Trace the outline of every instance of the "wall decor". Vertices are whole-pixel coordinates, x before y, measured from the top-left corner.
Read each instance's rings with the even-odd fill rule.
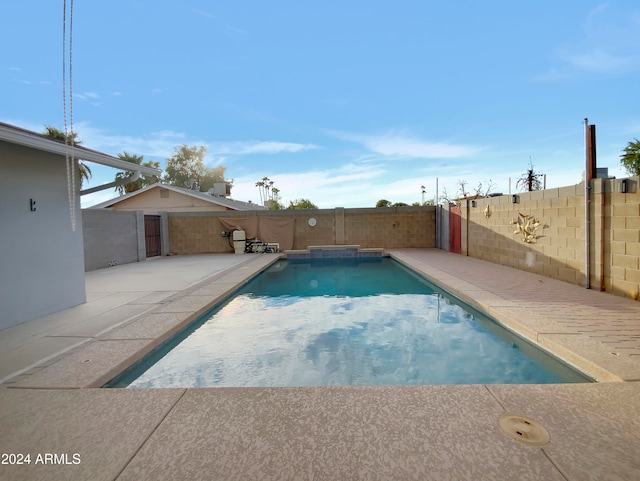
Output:
[[[520,213],[518,213],[518,218],[510,222],[510,225],[516,225],[516,230],[513,232],[522,236],[521,240],[526,243],[536,243],[536,239],[540,237],[537,232],[541,225],[540,221],[533,216]]]

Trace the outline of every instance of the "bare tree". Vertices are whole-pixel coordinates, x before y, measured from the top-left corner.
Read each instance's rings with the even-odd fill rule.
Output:
[[[540,172],[536,172],[530,158],[529,168],[523,175],[516,183],[516,187],[524,191],[530,191],[541,190],[543,186],[542,181],[544,174]]]
[[[468,181],[464,180],[457,180],[458,190],[455,198],[450,197],[445,186],[439,199],[450,204],[454,204],[458,203],[460,199],[471,197],[487,197],[496,186],[490,178],[488,182],[479,182],[477,186],[473,189],[468,187]]]
[[[475,195],[478,197],[487,197],[495,187],[495,185],[491,178],[489,181],[483,184],[483,182],[479,182],[478,185],[475,190]]]

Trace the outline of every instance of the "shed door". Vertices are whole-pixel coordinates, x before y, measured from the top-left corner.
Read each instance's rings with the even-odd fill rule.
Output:
[[[449,230],[450,252],[461,254],[461,211],[460,206],[452,206],[449,212]]]
[[[156,215],[144,215],[145,231],[146,257],[161,256],[161,239],[160,216]]]

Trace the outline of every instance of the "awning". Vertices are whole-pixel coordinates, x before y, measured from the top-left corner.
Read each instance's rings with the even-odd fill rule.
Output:
[[[65,156],[68,154],[79,160],[88,161],[126,171],[137,172],[146,175],[159,177],[162,172],[158,169],[134,164],[106,154],[79,146],[69,146],[40,134],[13,126],[8,124],[0,123],[0,140],[33,148],[39,150]]]

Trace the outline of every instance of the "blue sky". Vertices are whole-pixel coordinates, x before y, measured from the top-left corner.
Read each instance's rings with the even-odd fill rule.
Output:
[[[527,168],[530,158],[536,169],[547,174],[548,188],[579,183],[584,169],[584,117],[597,126],[598,164],[617,176],[625,176],[618,157],[628,141],[640,136],[640,9],[638,1],[542,0],[536,2],[494,1],[361,0],[183,1],[154,0],[98,2],[75,0],[73,16],[73,124],[85,146],[113,155],[125,150],[163,164],[176,145],[206,145],[209,166],[224,165],[235,182],[232,197],[260,202],[255,182],[266,176],[275,181],[284,202],[304,197],[323,207],[373,207],[378,199],[409,203],[421,200],[421,185],[427,188],[426,198],[434,198],[437,178],[441,192],[456,193],[458,179],[472,186],[492,180],[495,192],[508,192],[510,177],[515,182]],[[0,24],[0,39],[4,47],[0,62],[0,120],[39,132],[46,123],[63,128],[62,75],[62,0],[25,0],[4,4]],[[112,180],[116,171],[96,165],[90,187]],[[115,196],[113,189],[82,198],[84,207]]]

